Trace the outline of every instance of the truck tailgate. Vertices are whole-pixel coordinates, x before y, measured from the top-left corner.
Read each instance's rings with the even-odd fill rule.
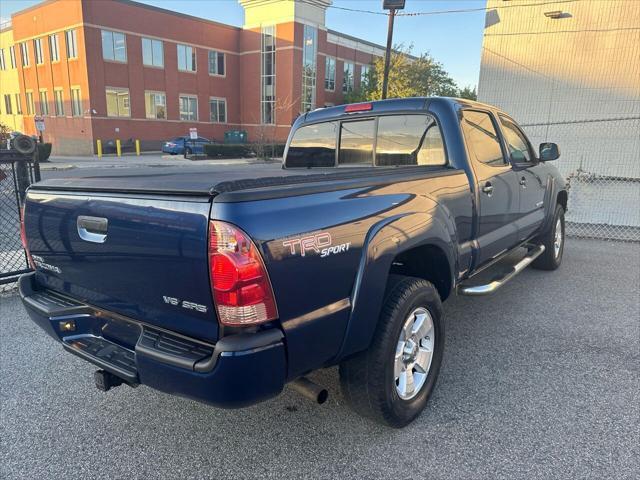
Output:
[[[68,295],[99,308],[190,336],[213,341],[217,341],[218,327],[210,289],[207,253],[207,234],[210,205],[210,197],[177,197],[103,193],[74,193],[31,189],[28,194],[25,209],[25,229],[28,246],[36,264],[38,282],[48,288]]]

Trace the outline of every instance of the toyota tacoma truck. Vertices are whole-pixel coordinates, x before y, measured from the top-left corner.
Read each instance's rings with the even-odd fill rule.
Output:
[[[172,174],[150,172],[144,175],[50,179],[31,186],[25,200],[22,237],[34,271],[19,278],[19,291],[30,317],[69,352],[99,367],[95,381],[103,391],[121,384],[148,387],[222,407],[242,407],[275,397],[287,384],[322,403],[327,392],[305,376],[314,370],[338,365],[342,395],[358,413],[393,427],[405,426],[423,410],[435,384],[442,361],[445,336],[442,302],[452,295],[485,295],[493,293],[528,265],[549,271],[560,267],[564,246],[564,214],[568,206],[565,182],[552,163],[560,155],[556,143],[542,143],[537,153],[516,121],[495,107],[467,100],[446,98],[407,98],[330,107],[303,114],[292,126],[280,169],[262,169],[251,166]]]

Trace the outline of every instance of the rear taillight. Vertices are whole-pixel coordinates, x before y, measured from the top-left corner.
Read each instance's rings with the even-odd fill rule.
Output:
[[[211,287],[220,323],[231,326],[245,326],[266,322],[277,318],[277,309],[269,278],[263,261],[256,247],[247,234],[235,226],[219,221],[211,221],[209,227],[209,263]]]
[[[35,264],[28,248],[26,237],[25,225],[24,218],[24,206],[22,206],[20,216],[20,235],[22,244],[26,254],[29,266],[31,269],[35,269]]]

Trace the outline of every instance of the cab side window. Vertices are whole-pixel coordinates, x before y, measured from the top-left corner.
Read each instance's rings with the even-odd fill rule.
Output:
[[[469,151],[470,156],[476,161],[494,167],[504,167],[506,164],[500,144],[499,137],[489,113],[477,111],[465,110],[463,113],[461,124],[464,135]]]
[[[533,158],[529,143],[524,135],[514,123],[508,119],[500,116],[500,121],[502,125],[503,132],[508,148],[511,159],[514,163],[527,163],[532,162]]]

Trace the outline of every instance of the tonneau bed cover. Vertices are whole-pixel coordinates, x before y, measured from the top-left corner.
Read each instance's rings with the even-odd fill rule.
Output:
[[[44,180],[31,186],[32,190],[79,192],[136,193],[196,196],[214,196],[223,193],[278,187],[286,187],[312,183],[348,181],[356,180],[375,183],[377,179],[391,175],[421,175],[451,170],[440,167],[373,167],[292,169],[258,168],[254,165],[249,164],[240,166],[190,169],[183,172],[154,172],[150,169],[136,174],[127,173],[130,169],[116,169],[113,174],[96,176],[89,174],[84,176]]]

